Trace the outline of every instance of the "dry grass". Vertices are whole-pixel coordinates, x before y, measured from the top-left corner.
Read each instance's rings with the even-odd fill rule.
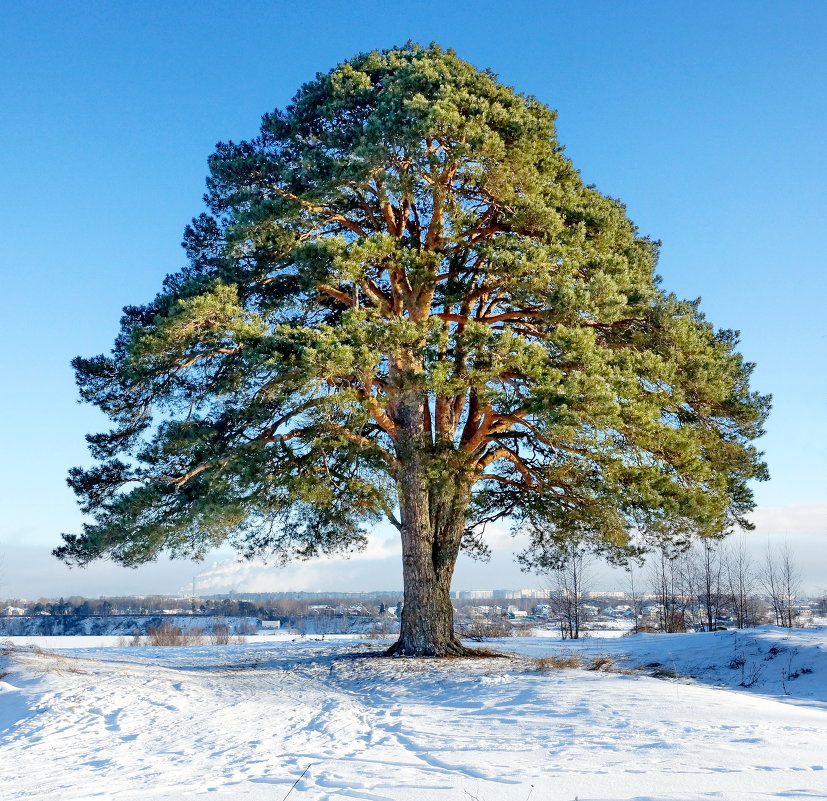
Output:
[[[579,654],[567,654],[565,655],[559,654],[546,657],[538,658],[534,660],[534,665],[536,670],[542,672],[548,671],[554,669],[578,669],[582,667],[582,661]]]
[[[70,657],[51,650],[41,648],[34,644],[23,647],[17,647],[7,642],[0,645],[0,655],[8,657],[10,661],[26,663],[43,673],[72,674],[81,674],[85,672],[78,666],[76,657]],[[33,655],[37,660],[30,660]]]
[[[589,658],[577,653],[558,654],[533,660],[534,668],[541,672],[557,669],[580,669],[626,675],[638,673],[640,671],[624,669],[611,657],[605,654],[593,656]]]
[[[615,660],[606,655],[599,655],[592,657],[587,669],[593,671],[612,671],[615,666]]]

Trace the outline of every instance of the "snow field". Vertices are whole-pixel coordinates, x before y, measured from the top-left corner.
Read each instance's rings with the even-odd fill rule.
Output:
[[[788,633],[772,629],[737,633],[734,648],[730,631],[707,635],[644,636],[566,644],[537,638],[489,643],[515,652],[515,657],[474,660],[375,659],[377,644],[363,641],[249,643],[245,645],[168,648],[91,648],[51,653],[17,648],[0,661],[0,672],[11,670],[0,684],[0,799],[57,801],[168,801],[258,799],[332,801],[338,799],[470,801],[663,801],[797,799],[827,798],[827,631]],[[611,653],[622,674],[580,669],[537,669],[536,658],[575,650],[586,665],[594,655]],[[763,686],[733,689],[710,686],[741,670],[722,663],[739,651],[764,663]],[[784,684],[798,695],[781,692],[772,674],[794,647],[813,671]],[[666,681],[634,672],[670,660],[673,673],[698,678]]]

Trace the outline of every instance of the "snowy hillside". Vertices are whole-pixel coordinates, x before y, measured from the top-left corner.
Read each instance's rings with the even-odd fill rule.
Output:
[[[19,645],[0,657],[0,705],[0,793],[4,801],[41,800],[166,801],[253,799],[335,801],[340,799],[470,801],[663,801],[811,799],[827,797],[827,629],[794,632],[766,629],[751,632],[635,637],[567,643],[537,638],[490,643],[516,655],[478,660],[375,659],[377,643],[366,641],[293,641],[170,648],[102,648],[43,652]],[[742,657],[745,676],[761,663],[760,683],[738,688]],[[573,655],[579,670],[553,667]]]

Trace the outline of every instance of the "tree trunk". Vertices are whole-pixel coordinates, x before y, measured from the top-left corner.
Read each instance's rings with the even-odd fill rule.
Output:
[[[452,486],[438,493],[428,486],[421,471],[412,465],[400,482],[400,509],[402,517],[402,531],[404,599],[399,640],[388,651],[388,655],[411,656],[446,656],[469,655],[476,652],[462,645],[454,633],[453,607],[450,596],[451,582],[464,526],[468,495],[464,487]]]
[[[403,432],[397,441],[397,452],[401,467],[397,482],[400,508],[403,558],[404,600],[399,640],[388,651],[388,655],[411,656],[451,656],[473,654],[473,650],[465,648],[454,634],[453,608],[450,596],[451,581],[465,524],[470,484],[460,472],[451,472],[442,460],[434,455],[429,435],[423,430],[422,402],[414,402],[398,409],[397,413]]]

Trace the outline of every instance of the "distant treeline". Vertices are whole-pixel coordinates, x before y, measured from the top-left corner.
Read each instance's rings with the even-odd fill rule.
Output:
[[[35,602],[7,599],[2,603],[0,614],[63,617],[70,616],[85,617],[123,615],[186,614],[232,617],[251,617],[267,620],[277,620],[300,617],[319,612],[319,608],[328,609],[333,613],[375,615],[395,607],[402,595],[394,593],[387,596],[326,595],[318,594],[306,598],[280,597],[275,593],[266,598],[259,594],[242,598],[215,597],[185,598],[166,596],[135,596],[91,598],[76,596],[54,600],[42,598]]]

